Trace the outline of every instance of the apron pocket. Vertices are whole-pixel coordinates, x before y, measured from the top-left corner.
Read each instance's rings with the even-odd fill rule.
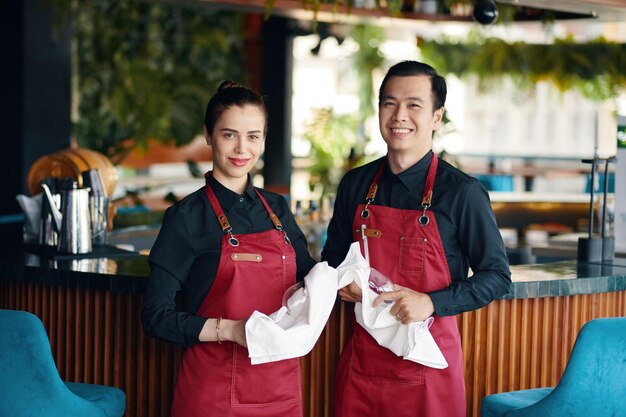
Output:
[[[382,347],[364,330],[357,325],[359,328],[355,329],[355,334],[352,340],[352,350],[350,360],[350,371],[359,377],[375,381],[415,385],[423,385],[425,381],[424,366],[410,361],[404,360],[386,348]]]
[[[424,268],[426,248],[428,243],[427,239],[423,237],[410,237],[402,236],[400,239],[400,245],[398,267],[399,272],[405,275],[418,276],[424,274]]]
[[[248,407],[279,405],[295,403],[301,399],[299,362],[296,358],[263,364],[251,365],[246,349],[240,346],[235,346],[233,354],[233,367],[231,401],[232,407]]]

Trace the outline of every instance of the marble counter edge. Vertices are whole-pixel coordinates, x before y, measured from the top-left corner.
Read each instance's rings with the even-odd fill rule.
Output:
[[[100,290],[118,293],[142,293],[145,287],[148,276],[147,274],[111,273],[80,271],[50,267],[25,265],[16,263],[12,263],[0,262],[0,280],[6,280],[18,282],[56,285],[70,288]]]
[[[71,288],[100,290],[123,293],[143,293],[149,273],[147,256],[139,256],[130,261],[123,259],[114,260],[117,268],[117,272],[89,272],[55,267],[26,265],[22,263],[0,260],[0,280],[9,280],[19,282],[58,285]],[[585,265],[585,271],[589,275],[575,277],[527,280],[513,282],[508,293],[498,299],[517,299],[550,297],[613,292],[626,290],[626,266]],[[549,266],[534,266],[540,272]],[[574,271],[577,266],[575,262],[569,265]]]
[[[590,277],[580,277],[573,279],[549,280],[544,280],[517,282],[513,282],[509,292],[498,299],[515,299],[538,298],[566,296],[590,294],[607,293],[626,290],[626,274],[619,274],[615,275],[610,275]]]

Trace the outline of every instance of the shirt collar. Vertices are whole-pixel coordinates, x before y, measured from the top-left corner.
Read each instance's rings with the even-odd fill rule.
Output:
[[[231,208],[243,197],[250,201],[255,199],[257,195],[254,189],[250,175],[248,173],[247,184],[244,193],[240,195],[234,192],[223,185],[212,175],[208,175],[208,183],[211,187],[223,209],[228,210]]]
[[[383,172],[381,176],[381,180],[395,181],[399,181],[407,190],[412,191],[416,190],[418,186],[422,185],[424,183],[432,158],[433,153],[431,149],[429,152],[416,163],[412,166],[403,171],[398,174],[394,174],[390,169],[388,163],[386,163]]]

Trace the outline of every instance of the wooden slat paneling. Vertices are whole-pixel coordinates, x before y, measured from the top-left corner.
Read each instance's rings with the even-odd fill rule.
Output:
[[[31,311],[41,318],[48,333],[55,362],[63,380],[116,386],[126,391],[127,401],[125,417],[143,416],[148,417],[158,416],[167,417],[177,370],[180,363],[181,350],[166,343],[148,339],[139,324],[140,296],[82,289],[71,289],[41,284],[19,283],[0,279],[0,308]]]
[[[610,293],[514,300],[496,300],[488,306],[476,312],[470,312],[457,316],[461,331],[468,388],[468,416],[479,416],[481,398],[492,393],[552,386],[557,384],[565,368],[578,332],[587,321],[602,317],[626,316],[624,305],[626,298],[626,291]],[[472,353],[476,350],[477,341],[487,339],[492,346],[487,350],[491,353],[485,357]],[[498,319],[497,332],[493,333],[489,324]],[[472,374],[468,370],[485,373],[483,378]]]
[[[2,279],[0,283],[0,308],[31,311],[41,318],[48,332],[54,357],[62,378],[71,381],[112,385],[122,388],[127,396],[126,417],[168,416],[178,368],[181,360],[182,350],[169,344],[145,337],[139,319],[142,296],[84,289],[70,289],[42,284],[19,283]],[[468,416],[480,416],[480,398],[493,393],[557,385],[565,367],[578,332],[584,323],[597,317],[626,316],[626,291],[610,293],[529,299],[497,300],[484,308],[457,316],[463,347],[468,403]],[[341,303],[337,305],[312,353],[300,359],[302,370],[303,408],[306,417],[330,417],[332,413],[332,398],[335,366],[350,331],[349,305]]]

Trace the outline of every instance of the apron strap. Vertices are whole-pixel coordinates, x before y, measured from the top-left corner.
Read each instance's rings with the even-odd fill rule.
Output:
[[[374,178],[372,183],[369,188],[368,193],[366,197],[366,202],[365,206],[360,215],[362,219],[367,219],[369,216],[369,211],[368,206],[374,201],[378,187],[378,182],[382,174],[386,159],[383,159],[377,170]]]
[[[205,174],[206,183],[205,188],[205,194],[210,204],[217,216],[218,221],[223,232],[229,236],[229,243],[233,246],[238,246],[239,242],[232,232],[232,227],[224,213],[214,192],[209,184],[208,179],[211,174],[211,170]],[[289,244],[291,243],[285,232],[279,219],[273,212],[266,201],[257,189],[255,191],[267,211],[272,222],[277,230],[283,233],[286,242]]]
[[[435,180],[438,163],[438,158],[434,152],[432,158],[429,168],[424,189],[423,197],[422,202],[422,207],[430,207],[431,203]]]
[[[206,183],[205,188],[205,194],[210,204],[217,216],[218,221],[223,232],[228,235],[228,240],[230,245],[234,247],[239,246],[239,242],[237,238],[233,235],[232,231],[232,227],[229,222],[222,209],[214,192],[209,184],[208,179],[211,174],[211,170],[205,174]]]
[[[291,244],[290,240],[283,228],[282,224],[279,219],[277,215],[273,212],[269,205],[259,191],[255,187],[255,191],[258,196],[269,214],[269,216],[274,225],[275,229],[282,233],[286,243]]]
[[[426,214],[426,210],[431,206],[432,197],[438,163],[438,159],[435,153],[433,152],[425,184],[421,206],[423,210],[422,214],[418,220],[421,225],[424,226],[428,224],[429,220]],[[383,169],[385,165],[386,159],[383,159],[376,172],[375,176],[366,196],[366,203],[364,208],[360,214],[362,219],[367,219],[369,216],[368,206],[374,201],[378,187],[378,182],[382,174]]]
[[[438,159],[435,153],[433,152],[431,161],[427,175],[425,184],[421,206],[423,210],[422,213],[418,219],[419,225],[425,226],[429,223],[429,219],[426,214],[426,210],[431,206],[432,197],[437,169],[438,165]]]

